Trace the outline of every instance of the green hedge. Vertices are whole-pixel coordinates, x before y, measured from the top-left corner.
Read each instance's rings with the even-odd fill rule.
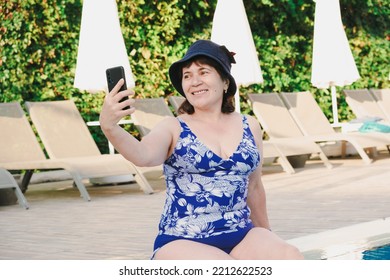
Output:
[[[32,0],[2,0],[0,10],[0,40],[1,46],[0,67],[0,102],[42,100],[74,99],[85,120],[97,120],[104,93],[94,94],[80,91],[73,86],[82,8],[82,0],[48,0],[44,1]],[[174,92],[167,75],[167,69],[171,63],[181,57],[190,43],[200,38],[210,38],[213,15],[217,1],[213,0],[194,1],[188,0],[158,1],[133,0],[131,1],[117,1],[122,30],[124,36],[132,70],[136,78],[136,92],[139,97],[167,97]],[[298,91],[309,90],[314,93],[328,118],[332,120],[330,95],[328,90],[318,90],[310,84],[312,43],[315,2],[311,1],[266,0],[244,1],[263,73],[264,83],[260,85],[254,85],[241,89],[243,112],[250,113],[250,108],[246,101],[246,92]],[[378,88],[389,87],[389,25],[389,9],[388,0],[341,0],[342,17],[361,78],[349,88],[373,87]],[[343,96],[339,96],[340,120],[348,120],[354,117],[347,107]],[[107,152],[106,141],[98,128],[90,128],[102,152]]]

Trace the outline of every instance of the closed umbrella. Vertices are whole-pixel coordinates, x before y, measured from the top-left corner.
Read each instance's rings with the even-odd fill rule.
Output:
[[[314,86],[318,88],[327,88],[331,87],[332,105],[334,124],[338,124],[338,117],[336,91],[336,86],[342,86],[349,85],[360,78],[342,23],[339,0],[313,0],[316,2],[315,13],[313,49],[312,68],[312,74],[311,81]]]
[[[242,0],[218,0],[213,20],[211,40],[221,45],[225,45],[229,50],[236,53],[235,57],[236,63],[232,65],[232,74],[235,79],[238,86],[237,91],[240,85],[248,85],[263,82],[262,74],[258,58],[249,23],[247,17],[244,5]],[[235,93],[236,107],[236,111],[240,112],[239,97],[239,92]]]
[[[117,9],[116,0],[101,0],[97,1],[91,0],[84,0],[83,4],[81,24],[74,86],[82,90],[86,90],[92,92],[107,90],[107,86],[105,74],[105,69],[116,66],[123,66],[125,70],[126,80],[128,87],[133,87],[135,83],[130,66],[129,60],[121,30]]]
[[[135,84],[120,26],[116,1],[114,0],[101,0],[97,1],[91,0],[84,0],[83,4],[81,24],[76,68],[74,84],[75,87],[92,93],[108,90],[105,72],[106,69],[117,66],[124,66],[126,82],[128,88],[133,87]],[[129,182],[134,180],[133,175],[128,175],[104,177],[89,179],[93,183],[99,184]],[[110,153],[114,153],[114,147],[109,142],[109,147]],[[88,125],[99,125],[99,122],[89,122]],[[122,120],[119,123],[125,123],[130,121]]]

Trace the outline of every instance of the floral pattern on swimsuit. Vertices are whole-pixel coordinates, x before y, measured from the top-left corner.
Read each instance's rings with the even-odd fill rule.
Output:
[[[162,240],[158,241],[159,237],[164,239],[163,235],[173,237],[192,239],[202,239],[227,233],[235,232],[252,225],[250,218],[250,210],[247,205],[247,199],[249,176],[260,163],[260,155],[246,117],[242,115],[243,129],[243,136],[235,152],[227,159],[223,159],[213,152],[201,142],[185,123],[178,117],[182,130],[174,151],[164,164],[164,172],[167,188],[166,202],[159,226],[159,231],[156,242],[161,244]]]

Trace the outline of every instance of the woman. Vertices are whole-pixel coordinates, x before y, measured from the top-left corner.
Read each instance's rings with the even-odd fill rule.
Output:
[[[235,113],[233,99],[237,88],[234,79],[230,73],[231,63],[235,63],[233,55],[224,47],[207,40],[199,40],[192,45],[182,59],[172,64],[169,70],[170,79],[178,92],[186,98],[180,109],[181,114],[176,118],[167,118],[140,141],[134,138],[117,124],[121,118],[137,110],[132,106],[135,100],[131,99],[118,103],[122,98],[134,94],[131,90],[118,92],[123,80],[106,96],[100,117],[100,121],[103,132],[116,149],[128,160],[139,166],[153,166],[164,164],[164,174],[166,179],[167,193],[165,205],[159,226],[159,230],[154,246],[153,259],[302,259],[300,252],[294,247],[288,244],[271,232],[267,214],[265,193],[261,178],[262,133],[256,118]],[[121,110],[130,104],[131,109]]]

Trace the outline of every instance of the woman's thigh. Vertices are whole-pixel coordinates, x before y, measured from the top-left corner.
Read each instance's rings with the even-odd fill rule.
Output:
[[[265,259],[269,260],[294,259],[303,259],[302,254],[298,250],[298,249],[283,240],[275,234],[268,230],[260,227],[256,227],[251,229],[242,241],[234,248],[230,254],[234,259]]]
[[[166,244],[157,251],[153,259],[160,260],[209,260],[214,260],[233,259],[230,255],[219,249],[215,247],[197,242],[188,240],[176,240]]]

